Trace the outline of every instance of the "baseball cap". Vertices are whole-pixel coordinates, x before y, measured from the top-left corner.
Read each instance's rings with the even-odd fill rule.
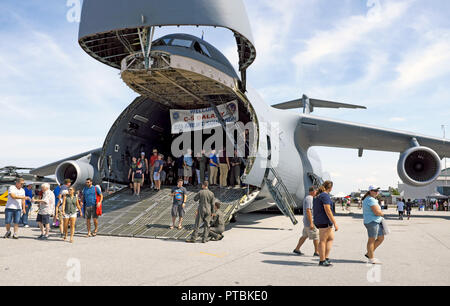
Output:
[[[379,191],[380,189],[380,187],[377,187],[377,188],[372,185],[370,185],[368,189],[369,191],[373,191],[371,190],[375,191]]]

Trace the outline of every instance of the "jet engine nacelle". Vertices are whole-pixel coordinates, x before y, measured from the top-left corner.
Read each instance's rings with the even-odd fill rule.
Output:
[[[404,183],[418,187],[429,185],[437,179],[441,173],[441,160],[437,153],[431,149],[426,147],[418,146],[411,148],[401,154],[398,164],[398,174]]]
[[[63,184],[65,179],[70,179],[72,182],[72,186],[75,186],[75,188],[82,188],[85,184],[86,179],[90,178],[94,180],[94,184],[98,175],[96,170],[93,165],[85,161],[65,161],[58,166],[56,170],[56,179],[59,184]]]

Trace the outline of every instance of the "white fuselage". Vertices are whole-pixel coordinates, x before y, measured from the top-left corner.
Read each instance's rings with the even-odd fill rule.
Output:
[[[254,89],[248,87],[247,97],[254,109],[257,115],[259,131],[259,144],[255,162],[249,174],[243,179],[244,183],[256,186],[260,186],[261,190],[257,198],[250,204],[240,209],[241,212],[248,212],[260,210],[274,206],[275,204],[267,189],[263,184],[264,177],[267,167],[271,165],[276,170],[286,186],[289,192],[293,195],[298,207],[301,207],[307,189],[312,186],[312,182],[307,173],[313,173],[319,177],[323,176],[321,164],[319,157],[312,149],[305,150],[295,143],[295,135],[300,119],[300,115],[294,112],[275,109],[266,104],[264,101]],[[268,137],[270,137],[271,153],[271,162],[268,161],[269,152],[268,149]]]

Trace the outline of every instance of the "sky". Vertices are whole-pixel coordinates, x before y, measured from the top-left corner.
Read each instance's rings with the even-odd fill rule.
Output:
[[[436,137],[443,137],[442,125],[446,126],[447,137],[450,133],[450,2],[446,0],[338,0],[244,0],[250,20],[258,56],[248,72],[248,83],[259,92],[269,105],[299,98],[303,94],[316,98],[366,106],[368,110],[333,110],[315,109],[314,115],[394,129],[409,131]],[[121,112],[138,96],[121,81],[119,71],[102,64],[85,54],[78,44],[78,0],[2,0],[0,4],[0,97],[1,122],[0,137],[3,144],[0,150],[0,167],[8,165],[36,167],[82,152],[101,147],[110,127]],[[357,150],[326,148],[315,148],[322,160],[324,170],[329,172],[335,185],[334,191],[348,193],[376,185],[385,189],[398,184],[397,165],[399,154],[365,151],[363,158],[358,158]],[[237,53],[233,35],[228,30],[190,27],[177,30],[199,36],[204,32],[204,38],[224,53],[236,67]],[[172,32],[173,28],[157,29],[156,38]]]

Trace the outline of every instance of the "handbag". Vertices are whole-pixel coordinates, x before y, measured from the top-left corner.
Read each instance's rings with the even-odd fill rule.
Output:
[[[381,223],[383,227],[383,232],[385,236],[390,234],[391,232],[389,228],[385,219],[383,218]]]
[[[96,211],[97,216],[101,216],[102,214],[102,205],[101,203],[97,206]]]
[[[101,196],[97,195],[97,189],[94,185],[94,187],[96,198],[96,204],[97,202],[96,210],[96,214],[97,216],[101,216],[102,214],[102,203],[99,203],[100,199],[100,197]]]

